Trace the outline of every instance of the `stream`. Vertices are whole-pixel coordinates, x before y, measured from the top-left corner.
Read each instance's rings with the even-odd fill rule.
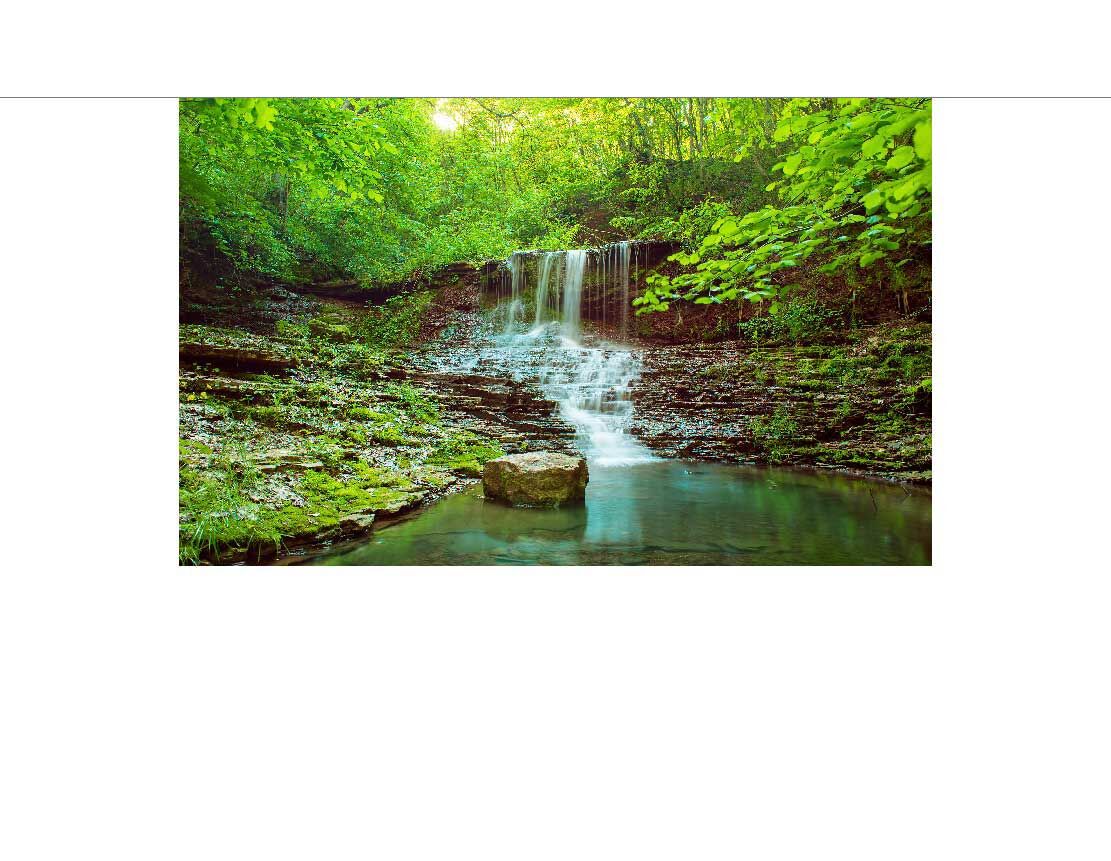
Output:
[[[642,361],[634,348],[585,336],[581,325],[584,273],[618,298],[613,327],[620,337],[628,332],[628,291],[632,243],[617,243],[603,249],[537,253],[535,286],[526,278],[526,253],[515,253],[507,262],[498,301],[487,322],[489,330],[460,350],[445,350],[433,357],[436,369],[454,373],[478,372],[528,383],[558,407],[560,417],[575,430],[575,446],[588,461],[590,476],[584,505],[551,510],[513,508],[483,499],[480,485],[448,496],[416,516],[374,533],[362,544],[338,548],[313,560],[316,564],[397,565],[528,565],[931,564],[931,495],[928,491],[829,473],[660,459],[628,431],[634,408],[629,387],[639,374]]]
[[[366,543],[314,560],[323,564],[386,565],[831,565],[928,565],[931,560],[931,499],[928,492],[892,484],[855,479],[834,473],[724,465],[663,459],[622,466],[592,466],[585,505],[551,510],[514,508],[482,499],[481,485],[444,498],[416,516],[372,534]]]

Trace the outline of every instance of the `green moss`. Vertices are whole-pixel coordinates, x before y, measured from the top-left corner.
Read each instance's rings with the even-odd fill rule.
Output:
[[[403,445],[409,442],[409,439],[397,425],[393,423],[383,423],[374,426],[370,431],[370,436],[376,441],[384,444],[393,446],[398,445]]]
[[[311,438],[308,442],[307,449],[310,454],[330,467],[338,466],[348,457],[349,451],[340,440],[327,434]]]
[[[343,343],[352,340],[353,334],[348,325],[337,323],[327,319],[315,318],[308,321],[307,328],[312,335],[332,341]]]
[[[391,487],[403,489],[411,489],[414,485],[410,478],[401,472],[380,467],[373,467],[363,461],[354,463],[353,470],[361,486],[369,488],[386,487]]]
[[[439,421],[439,410],[433,395],[429,392],[406,382],[399,383],[388,383],[382,389],[385,394],[396,401],[409,419],[414,421],[429,423]]]
[[[427,462],[431,464],[443,466],[451,470],[473,476],[481,476],[483,464],[490,460],[504,456],[506,452],[498,445],[468,432],[462,432],[443,441],[430,455]]]
[[[362,406],[352,406],[347,408],[346,413],[349,419],[382,422],[391,420],[392,416],[386,413],[372,410]]]
[[[295,485],[304,505],[286,504],[276,509],[266,509],[259,512],[257,532],[263,528],[279,542],[283,539],[306,537],[324,533],[338,525],[345,517],[370,510],[391,509],[410,501],[412,497],[410,491],[416,486],[405,475],[389,470],[377,469],[359,461],[355,466],[356,476],[344,480],[320,471],[310,471]]]
[[[207,456],[213,454],[213,449],[200,441],[184,439],[179,439],[179,456],[183,458],[193,455],[198,455]]]
[[[305,509],[310,516],[310,520],[322,526],[332,526],[346,515],[370,509],[382,509],[407,501],[410,497],[406,491],[414,485],[403,476],[367,467],[363,475],[349,480],[342,480],[323,472],[309,471],[298,484],[298,490],[305,501]]]
[[[367,445],[368,435],[366,430],[356,425],[348,425],[343,430],[344,437],[349,441],[357,445],[363,446]]]
[[[249,498],[248,493],[259,485],[261,476],[251,465],[237,462],[234,458],[221,457],[221,469],[203,472],[184,468],[179,475],[179,562],[197,564],[204,555],[229,546],[246,546],[251,543],[278,543],[281,537],[269,521],[267,510]]]
[[[309,328],[307,324],[296,324],[290,321],[284,320],[278,320],[275,327],[277,334],[282,337],[294,339],[302,339],[308,337],[309,333]]]
[[[782,405],[777,407],[771,416],[758,417],[751,422],[750,428],[755,445],[766,451],[771,461],[782,461],[790,451],[793,443],[799,432],[798,425]]]

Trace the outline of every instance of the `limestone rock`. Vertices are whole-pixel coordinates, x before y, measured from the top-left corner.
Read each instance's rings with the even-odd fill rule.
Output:
[[[579,503],[583,501],[589,476],[584,458],[553,452],[531,452],[506,456],[486,462],[483,472],[483,488],[486,496],[516,505],[533,506],[557,506],[567,503]]]
[[[349,515],[341,519],[338,524],[343,535],[360,534],[369,530],[373,525],[376,514],[374,510],[367,510]]]

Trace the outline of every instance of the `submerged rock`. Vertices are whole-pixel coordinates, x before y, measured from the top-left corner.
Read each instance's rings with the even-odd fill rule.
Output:
[[[486,462],[483,472],[483,488],[486,496],[516,505],[557,506],[566,503],[583,502],[589,477],[586,463],[583,458],[555,452],[534,452],[506,456]]]

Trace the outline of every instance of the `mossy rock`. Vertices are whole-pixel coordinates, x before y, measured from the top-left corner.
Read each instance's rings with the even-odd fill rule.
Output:
[[[589,477],[585,459],[554,452],[533,452],[500,457],[486,463],[482,472],[484,493],[487,497],[520,506],[555,507],[566,504],[582,503],[585,498],[585,490]]]
[[[314,335],[338,342],[343,343],[351,341],[353,337],[350,327],[344,324],[340,324],[324,319],[317,318],[308,321],[308,329]]]

